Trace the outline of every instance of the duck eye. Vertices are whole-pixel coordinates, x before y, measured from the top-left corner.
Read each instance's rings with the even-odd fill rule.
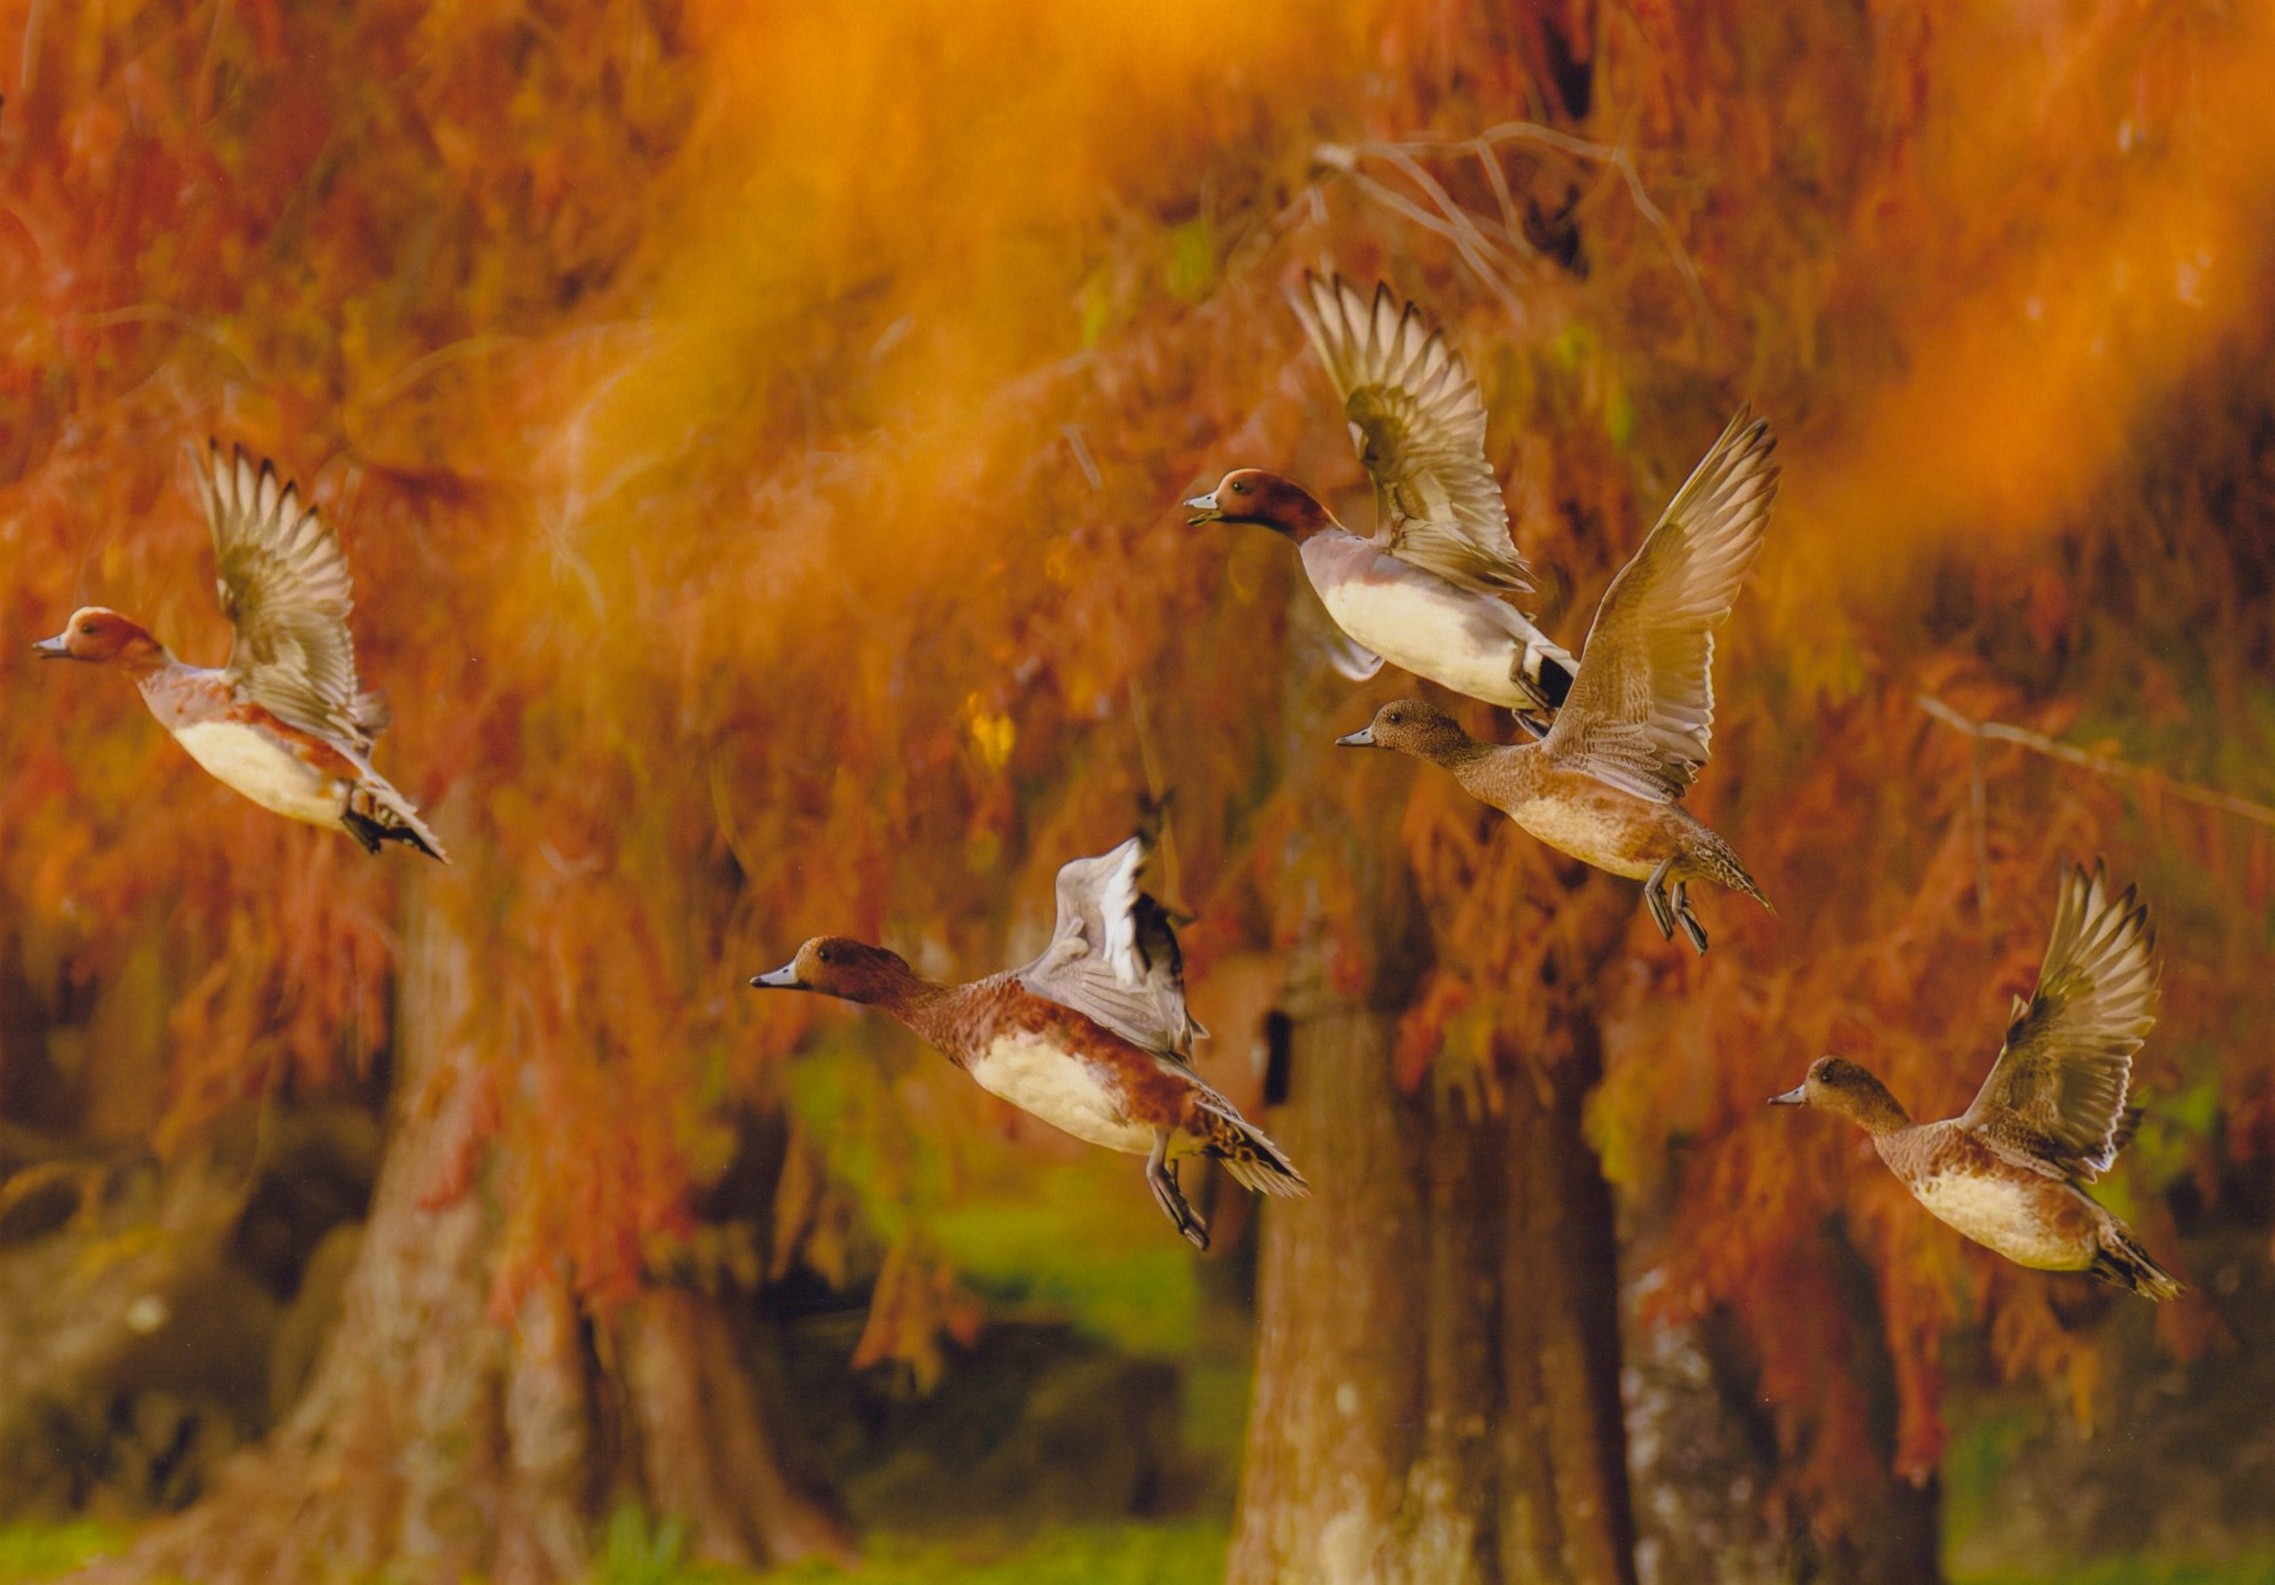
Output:
[[[1390,724],[1398,724],[1402,722],[1403,718],[1401,712],[1393,711],[1386,714],[1386,721]]]
[[[830,949],[824,948],[818,950],[817,957],[820,962],[827,963],[834,961]]]
[[[1231,492],[1237,494],[1249,494],[1250,486],[1245,482],[1235,482],[1230,487]]]
[[[94,636],[96,629],[94,622],[89,621],[80,623],[78,631],[83,636]]]

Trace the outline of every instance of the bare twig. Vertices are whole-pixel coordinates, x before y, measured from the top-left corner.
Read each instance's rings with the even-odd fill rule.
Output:
[[[2132,782],[2152,790],[2275,829],[2275,808],[2216,789],[2178,779],[2161,771],[2069,745],[2041,733],[1995,721],[1975,721],[1930,695],[1919,695],[1917,702],[1932,718],[1978,739],[2011,743],[2095,773]]]
[[[1626,146],[1601,144],[1534,122],[1515,121],[1498,124],[1468,139],[1417,137],[1393,143],[1361,143],[1352,153],[1390,158],[1395,155],[1453,150],[1472,154],[1483,164],[1510,226],[1515,227],[1513,208],[1494,148],[1505,142],[1530,142],[1575,158],[1605,164],[1619,174],[1638,213],[1660,235],[1703,323],[1708,309],[1697,270],[1667,217],[1650,196]]]
[[[1068,443],[1079,467],[1093,492],[1102,491],[1103,487],[1102,475],[1088,447],[1080,427],[1072,422],[1061,425],[1061,433]]]

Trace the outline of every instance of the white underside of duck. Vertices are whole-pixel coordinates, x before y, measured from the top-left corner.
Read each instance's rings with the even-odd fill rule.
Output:
[[[1948,1172],[1920,1180],[1911,1187],[1918,1201],[1935,1216],[1964,1235],[2025,1266],[2043,1270],[2075,1270],[2090,1265],[2094,1251],[2057,1236],[2047,1225],[2042,1206],[2035,1203],[2050,1187],[1964,1172]]]
[[[176,727],[173,735],[197,763],[217,779],[264,808],[286,817],[322,826],[338,827],[346,800],[344,784],[306,764],[278,739],[252,726],[233,722],[203,722]]]
[[[1309,577],[1332,618],[1348,636],[1393,664],[1473,698],[1510,708],[1532,703],[1511,675],[1528,647],[1552,656],[1562,653],[1504,600],[1464,589],[1379,551],[1368,539],[1330,531],[1307,539],[1300,552]]]
[[[967,1071],[982,1088],[1029,1114],[1083,1141],[1125,1153],[1144,1154],[1152,1148],[1153,1129],[1126,1116],[1119,1091],[1095,1066],[1039,1034],[1021,1033],[998,1038],[968,1063]]]

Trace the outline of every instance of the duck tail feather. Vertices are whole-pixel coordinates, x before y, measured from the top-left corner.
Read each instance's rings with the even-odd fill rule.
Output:
[[[2095,1277],[2157,1302],[2175,1299],[2185,1291],[2183,1284],[2157,1262],[2127,1229],[2113,1223],[2103,1234],[2100,1248],[2090,1270]]]
[[[343,826],[374,855],[385,842],[400,842],[446,865],[451,862],[438,840],[405,798],[392,786],[374,775],[369,785],[352,794],[342,817]]]
[[[1206,1122],[1205,1153],[1221,1161],[1234,1179],[1255,1193],[1286,1197],[1308,1197],[1309,1184],[1270,1137],[1240,1116],[1228,1103],[1211,1098],[1201,1106]]]

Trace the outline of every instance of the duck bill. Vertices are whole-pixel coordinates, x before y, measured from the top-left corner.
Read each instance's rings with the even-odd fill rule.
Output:
[[[49,660],[71,658],[68,643],[68,633],[56,635],[39,641],[31,646],[34,653],[43,659]]]
[[[1768,1101],[1769,1105],[1807,1105],[1807,1087],[1805,1083],[1791,1090],[1770,1097]]]
[[[808,989],[798,980],[794,962],[772,971],[753,976],[748,983],[755,988],[771,988],[801,990]]]
[[[1188,526],[1196,526],[1221,520],[1223,514],[1214,492],[1185,500],[1182,505],[1195,515],[1188,518]]]
[[[1374,748],[1379,746],[1373,736],[1370,726],[1340,737],[1335,740],[1337,746],[1360,748]]]

